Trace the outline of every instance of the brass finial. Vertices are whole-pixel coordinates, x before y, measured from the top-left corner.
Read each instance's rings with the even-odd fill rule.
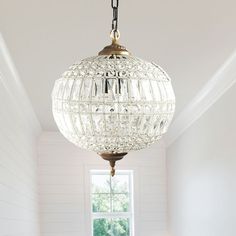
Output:
[[[115,168],[113,167],[111,167],[111,172],[110,172],[112,177],[116,176],[115,175]]]
[[[102,153],[100,154],[99,154],[103,159],[109,161],[111,168],[111,176],[113,177],[115,174],[115,167],[116,161],[118,161],[122,159],[127,153]]]
[[[112,38],[112,42],[111,45],[106,46],[102,51],[100,51],[98,55],[131,55],[129,51],[123,46],[118,43],[119,37],[120,39],[120,34],[118,30],[112,30],[110,36]]]

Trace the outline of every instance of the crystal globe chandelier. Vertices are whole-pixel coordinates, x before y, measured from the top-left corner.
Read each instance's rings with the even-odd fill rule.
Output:
[[[129,151],[143,149],[161,138],[166,131],[172,119],[175,108],[175,98],[170,79],[166,72],[159,66],[153,63],[145,61],[131,55],[125,47],[121,46],[118,42],[120,35],[118,28],[118,9],[119,1],[111,0],[113,11],[112,30],[111,32],[112,44],[106,47],[96,56],[90,57],[72,65],[55,83],[52,95],[52,108],[55,121],[61,133],[71,142],[80,147],[97,152],[102,158],[110,162],[112,177],[115,173],[115,163],[126,155]]]

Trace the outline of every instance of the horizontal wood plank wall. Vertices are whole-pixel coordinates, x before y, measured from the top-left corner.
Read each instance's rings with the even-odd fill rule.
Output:
[[[36,140],[40,132],[40,126],[37,120],[22,86],[17,76],[2,38],[0,36],[0,236],[39,236],[38,199],[37,164],[37,146]]]
[[[104,162],[99,156],[94,153],[83,150],[76,147],[63,138],[59,133],[47,132],[42,135],[40,140],[38,149],[39,165],[40,203],[40,211],[42,236],[91,236],[90,225],[89,188],[89,175],[88,173],[90,169],[105,169],[109,168],[108,163]],[[117,169],[123,169],[134,170],[135,231],[135,236],[164,236],[166,229],[166,179],[165,146],[161,143],[153,147],[142,151],[129,153],[126,158],[117,164]]]

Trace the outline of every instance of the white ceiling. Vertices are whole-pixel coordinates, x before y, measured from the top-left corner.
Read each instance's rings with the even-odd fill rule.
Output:
[[[165,69],[172,78],[177,100],[177,115],[212,76],[234,50],[236,45],[236,0],[180,0],[176,1],[166,0],[150,0],[140,1],[128,0],[124,1],[120,0],[120,21],[121,41],[133,54],[146,60],[155,61]],[[67,67],[76,61],[95,54],[109,42],[109,35],[111,20],[110,0],[105,1],[99,0],[94,1],[88,0],[23,0],[19,1],[9,0],[0,0],[0,30],[6,42],[24,85],[44,130],[56,130],[56,126],[53,120],[51,110],[51,100],[50,95],[54,82]]]

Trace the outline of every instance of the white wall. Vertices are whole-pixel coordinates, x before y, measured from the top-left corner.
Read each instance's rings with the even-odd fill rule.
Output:
[[[101,159],[97,154],[80,149],[70,143],[58,133],[45,132],[41,137],[38,148],[39,156],[40,188],[41,229],[43,236],[90,236],[89,195],[88,173],[90,169],[109,169],[108,163]],[[161,141],[160,145],[145,150],[128,154],[125,159],[117,163],[117,169],[134,169],[135,232],[135,236],[164,236],[166,229],[166,174],[165,149]]]
[[[29,102],[27,98],[8,55],[9,55],[1,37],[0,38],[0,236],[39,236],[38,205],[37,177],[36,139],[40,131],[40,127]]]
[[[225,94],[174,143],[167,150],[168,185],[169,203],[170,236],[236,236],[236,108],[236,84]]]

